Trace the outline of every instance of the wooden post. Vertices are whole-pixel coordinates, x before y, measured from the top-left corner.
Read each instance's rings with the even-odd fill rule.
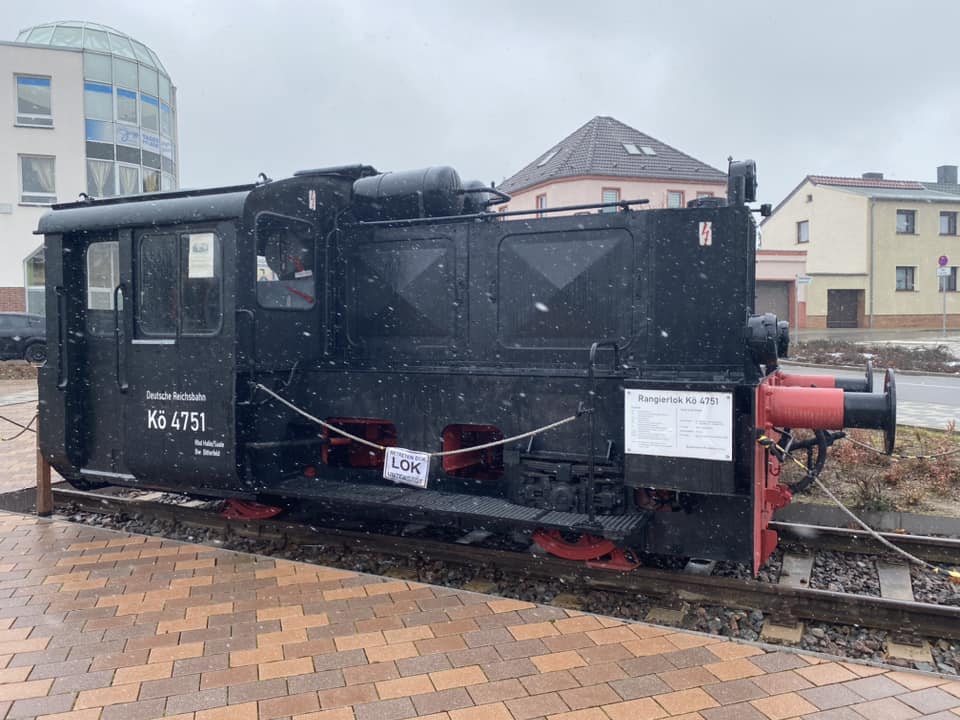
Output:
[[[43,517],[47,517],[51,515],[53,510],[53,500],[51,482],[51,469],[49,464],[44,457],[40,449],[39,439],[40,437],[40,424],[38,419],[36,426],[36,464],[37,482],[36,515]]]

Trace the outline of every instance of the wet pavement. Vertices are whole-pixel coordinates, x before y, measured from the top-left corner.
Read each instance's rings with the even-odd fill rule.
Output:
[[[487,595],[118,532],[77,524],[0,512],[0,716],[8,720],[131,720],[172,716],[180,720],[402,720],[419,716],[439,720],[655,720],[680,717],[684,720],[908,720],[922,717],[945,720],[960,718],[960,682],[955,679],[831,659]]]

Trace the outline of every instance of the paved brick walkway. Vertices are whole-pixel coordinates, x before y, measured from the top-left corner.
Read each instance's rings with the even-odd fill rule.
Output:
[[[27,432],[13,440],[5,440],[16,435],[21,430],[17,426],[0,418],[0,438],[6,439],[0,442],[0,463],[2,467],[0,474],[0,494],[36,485],[36,435],[32,432]],[[23,425],[30,422],[37,410],[36,401],[31,402],[0,406],[0,415]]]
[[[0,440],[0,494],[36,486],[36,435],[32,432],[27,432],[12,441]],[[0,380],[0,418],[6,418],[22,425],[27,425],[37,412],[37,386],[35,381],[23,380]],[[0,438],[13,438],[21,429],[4,419],[0,419]],[[53,482],[60,480],[60,476],[53,470]]]
[[[563,609],[162,540],[122,534],[80,525],[0,512],[0,719],[125,720],[166,717],[201,720],[399,720],[416,716],[443,719],[655,720],[672,716],[689,720],[904,720],[921,716],[944,720],[960,718],[960,682],[780,652],[644,624],[631,624]]]

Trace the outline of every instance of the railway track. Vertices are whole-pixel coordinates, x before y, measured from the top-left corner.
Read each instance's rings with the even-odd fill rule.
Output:
[[[288,546],[312,547],[329,546],[407,560],[412,554],[433,562],[473,569],[486,566],[521,580],[559,581],[581,592],[599,591],[627,598],[645,597],[660,607],[676,607],[684,603],[728,606],[760,611],[780,624],[796,621],[810,621],[867,627],[907,635],[960,640],[960,607],[813,589],[794,582],[778,584],[641,567],[626,574],[599,570],[547,556],[416,538],[332,528],[321,528],[280,519],[258,520],[231,520],[202,507],[62,488],[54,488],[55,503],[90,513],[137,516],[223,533],[226,537],[246,538]],[[879,551],[856,532],[839,529],[780,524],[777,530],[809,544],[813,540],[852,548],[857,552]],[[960,557],[958,540],[893,535],[889,537],[927,560]]]
[[[833,550],[843,552],[866,554],[889,554],[888,550],[866,531],[859,530],[818,526],[796,523],[770,522],[770,528],[777,531],[782,541],[810,544],[821,550]],[[878,533],[881,537],[921,559],[935,563],[960,563],[960,539],[924,536],[896,533]]]

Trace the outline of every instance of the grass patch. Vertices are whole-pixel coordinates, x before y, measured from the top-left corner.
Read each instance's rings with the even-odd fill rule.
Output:
[[[7,361],[5,362],[0,362],[0,380],[35,380],[37,377],[37,368],[23,361]]]
[[[841,439],[830,448],[828,460],[820,480],[851,509],[862,511],[894,511],[931,513],[960,517],[960,439],[952,426],[943,431],[899,426],[896,455],[892,457]],[[879,433],[865,430],[848,430],[848,437],[877,449],[882,447]],[[783,479],[789,483],[800,481],[804,471],[791,462],[783,468]],[[815,485],[808,492],[808,497],[833,504]]]
[[[913,347],[893,344],[863,344],[846,341],[826,340],[810,340],[791,344],[789,361],[820,364],[859,366],[864,365],[868,359],[872,360],[875,367],[938,373],[960,374],[958,359],[951,354],[946,346]]]

